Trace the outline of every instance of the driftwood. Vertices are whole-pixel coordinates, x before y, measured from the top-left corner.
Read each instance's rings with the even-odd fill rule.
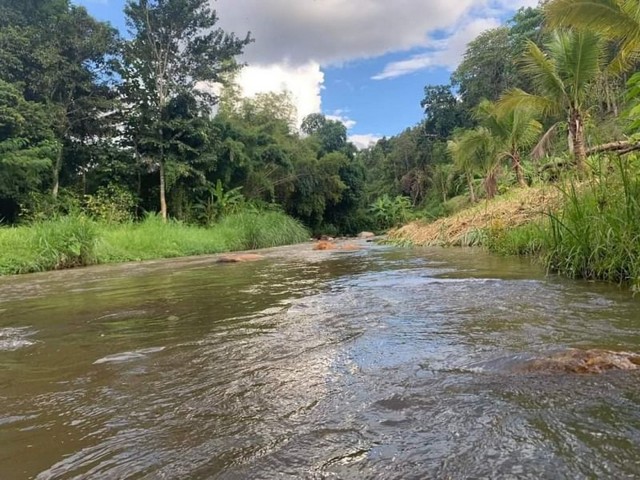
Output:
[[[606,152],[613,152],[617,153],[621,155],[633,152],[634,151],[640,150],[640,143],[636,142],[624,141],[616,141],[592,147],[586,150],[586,154],[589,155]]]

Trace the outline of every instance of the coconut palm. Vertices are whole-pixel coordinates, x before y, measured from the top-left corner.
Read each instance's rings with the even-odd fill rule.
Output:
[[[456,134],[453,140],[448,142],[448,150],[457,168],[465,173],[469,189],[471,200],[475,202],[475,196],[472,181],[473,175],[477,170],[483,175],[484,179],[483,183],[488,200],[494,198],[497,192],[497,178],[501,160],[496,147],[496,139],[487,128],[481,126],[471,130],[465,130]]]
[[[634,64],[640,56],[640,6],[638,0],[555,0],[548,3],[545,7],[545,13],[550,26],[555,27],[568,26],[577,27],[584,30],[596,31],[606,37],[617,41],[619,45],[618,53],[612,64],[613,70],[624,71]]]
[[[498,160],[508,159],[511,163],[519,185],[523,188],[527,186],[524,176],[521,162],[523,149],[531,147],[540,136],[543,128],[540,122],[535,119],[535,112],[529,108],[523,108],[499,109],[493,102],[484,101],[477,107],[476,117],[491,133],[495,139]]]
[[[600,74],[604,60],[604,48],[600,37],[590,32],[569,30],[565,31],[559,30],[554,32],[544,52],[534,42],[529,42],[526,56],[523,62],[524,71],[529,74],[536,92],[532,94],[516,89],[507,92],[499,102],[500,108],[507,112],[517,108],[527,108],[548,116],[565,116],[569,127],[569,147],[574,154],[576,166],[581,171],[585,169],[586,152],[584,124],[588,108],[588,95],[591,84]]]

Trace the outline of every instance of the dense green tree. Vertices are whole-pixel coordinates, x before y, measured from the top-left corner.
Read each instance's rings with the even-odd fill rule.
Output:
[[[52,164],[59,155],[61,144],[56,138],[52,126],[52,119],[49,111],[44,104],[25,100],[20,89],[0,79],[0,216],[13,218],[17,212],[18,202],[24,200],[29,193],[40,189],[46,177],[43,174],[50,170]]]
[[[66,150],[72,148],[72,144],[87,135],[87,125],[94,125],[107,121],[105,114],[113,109],[113,96],[109,86],[110,60],[117,51],[117,34],[113,28],[92,18],[84,8],[70,4],[68,0],[51,0],[16,2],[0,0],[0,78],[21,87],[26,100],[44,103],[51,113],[51,125],[59,142],[63,145],[52,165],[52,194],[57,195]]]
[[[423,126],[425,134],[436,138],[445,139],[449,137],[456,128],[467,126],[469,119],[468,111],[465,111],[461,103],[453,93],[450,85],[427,85],[424,90],[424,99],[420,102],[426,116]]]
[[[313,113],[304,118],[301,127],[302,132],[316,139],[320,145],[320,155],[324,155],[335,152],[341,152],[347,154],[353,154],[353,148],[347,143],[347,128],[342,122],[326,118],[323,114]]]
[[[155,150],[154,161],[158,168],[159,182],[160,210],[163,218],[167,219],[166,187],[167,153],[169,146],[164,134],[166,107],[173,97],[179,94],[199,95],[213,102],[213,96],[207,94],[201,82],[216,82],[224,80],[225,75],[236,70],[239,66],[234,60],[251,40],[249,36],[241,39],[216,27],[218,19],[216,12],[211,9],[207,0],[129,0],[125,8],[126,17],[132,40],[127,43],[125,50],[123,75],[130,85],[140,85],[138,89],[132,87],[131,91],[135,93],[129,100],[138,108],[139,113],[150,125],[142,137],[143,143],[153,145]]]
[[[481,100],[486,99],[493,101],[497,100],[504,91],[515,86],[516,82],[517,71],[514,59],[510,54],[511,48],[511,40],[508,27],[501,27],[483,32],[475,39],[469,43],[462,62],[452,76],[453,85],[458,87],[460,95],[466,107],[471,108],[479,104]]]

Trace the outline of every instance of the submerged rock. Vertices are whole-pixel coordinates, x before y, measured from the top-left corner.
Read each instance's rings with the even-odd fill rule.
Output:
[[[357,251],[362,250],[362,247],[358,245],[352,244],[345,244],[340,247],[340,250],[347,251]]]
[[[225,255],[221,256],[216,260],[220,263],[235,263],[248,262],[260,260],[264,258],[264,256],[256,254],[231,254],[229,255]]]
[[[605,350],[592,349],[586,350],[574,349],[570,349],[544,358],[538,358],[530,361],[524,367],[524,371],[544,372],[542,371],[587,374],[595,374],[610,370],[636,370],[640,369],[640,354],[625,352],[617,352]]]
[[[336,244],[332,242],[323,240],[319,240],[313,247],[313,250],[332,250],[337,248]]]

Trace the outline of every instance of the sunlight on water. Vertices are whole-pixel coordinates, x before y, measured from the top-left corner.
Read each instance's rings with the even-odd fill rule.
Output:
[[[581,375],[551,368],[543,362],[572,348],[640,352],[640,301],[618,287],[550,278],[530,263],[468,250],[398,249],[367,244],[365,250],[351,253],[313,252],[305,246],[269,250],[266,262],[222,266],[204,258],[70,271],[0,279],[0,479],[189,478],[634,478],[640,475],[640,375],[634,370]]]

